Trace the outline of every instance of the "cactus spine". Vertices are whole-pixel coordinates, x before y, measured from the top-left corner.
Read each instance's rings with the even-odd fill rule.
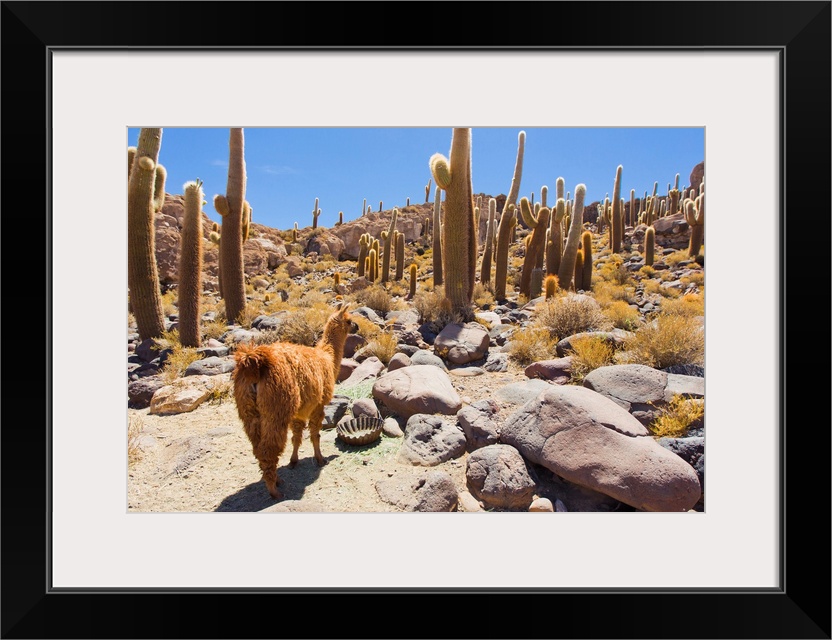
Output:
[[[177,292],[178,300],[180,343],[186,347],[199,347],[201,343],[200,324],[200,310],[202,290],[202,263],[203,247],[201,209],[203,198],[202,185],[199,181],[184,184],[184,218],[180,245],[179,280]]]
[[[434,154],[430,161],[433,179],[445,192],[445,217],[442,230],[444,254],[443,258],[444,296],[449,302],[452,310],[466,318],[474,316],[470,308],[476,274],[477,236],[474,224],[474,206],[471,170],[471,128],[453,128],[450,159],[446,160],[441,154]]]
[[[576,258],[582,231],[582,220],[586,187],[583,183],[576,186],[575,197],[567,238],[558,274],[558,280],[562,289],[568,289],[572,287]]]
[[[394,236],[398,213],[398,209],[394,207],[389,228],[386,235],[382,260],[381,280],[382,284],[388,282],[392,250],[393,250]]]
[[[130,303],[137,323],[139,334],[142,340],[161,336],[165,328],[155,251],[155,238],[154,215],[162,207],[164,200],[164,184],[166,173],[163,166],[158,164],[158,157],[161,144],[162,128],[143,128],[140,132],[132,170],[128,180],[128,283]]]
[[[498,234],[497,248],[495,260],[495,280],[494,295],[497,300],[503,300],[506,298],[505,293],[506,289],[509,246],[513,230],[516,224],[516,214],[514,205],[507,205],[504,208],[501,217]]]
[[[493,253],[493,243],[494,227],[496,223],[496,199],[490,198],[488,203],[489,209],[489,213],[486,231],[486,242],[482,258],[480,280],[482,284],[489,284],[491,281],[491,269]]]
[[[548,229],[549,213],[549,208],[541,208],[536,219],[532,213],[529,200],[524,197],[520,200],[521,214],[526,223],[533,231],[529,241],[528,248],[525,258],[520,283],[520,294],[532,299],[531,290],[531,279],[532,271],[538,267],[538,257],[542,257],[545,247],[545,237]]]
[[[591,231],[587,230],[583,232],[581,239],[582,249],[583,271],[581,281],[582,287],[586,292],[591,290],[593,264],[592,249],[592,236]]]
[[[229,162],[226,194],[214,196],[214,205],[218,213],[223,216],[223,240],[220,246],[220,258],[223,281],[223,295],[225,302],[226,317],[229,323],[236,323],[245,307],[245,291],[242,247],[243,215],[246,181],[246,170],[244,156],[244,134],[242,128],[231,128],[229,138]]]
[[[441,186],[435,187],[435,195],[433,219],[432,225],[433,245],[432,257],[433,263],[433,272],[434,286],[443,285],[442,251],[441,214]]]
[[[404,262],[405,249],[404,234],[396,232],[396,271],[395,280],[400,282],[403,278]]]

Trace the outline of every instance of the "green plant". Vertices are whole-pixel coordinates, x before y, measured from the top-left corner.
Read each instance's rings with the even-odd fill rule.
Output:
[[[704,416],[704,403],[699,400],[686,398],[677,394],[664,406],[660,408],[659,415],[647,427],[656,438],[667,437],[673,438],[684,437],[691,425],[698,422]]]
[[[164,205],[166,170],[158,162],[162,136],[162,128],[142,128],[128,180],[128,285],[130,301],[141,339],[156,338],[163,333],[165,326],[161,303],[159,282],[155,251],[155,235],[154,216]]]

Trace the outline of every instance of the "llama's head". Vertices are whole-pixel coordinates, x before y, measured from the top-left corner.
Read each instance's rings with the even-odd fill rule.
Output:
[[[352,319],[348,311],[349,304],[342,302],[336,309],[335,313],[331,315],[325,327],[323,342],[327,342],[334,345],[341,344],[342,346],[347,334],[358,332],[358,325]]]

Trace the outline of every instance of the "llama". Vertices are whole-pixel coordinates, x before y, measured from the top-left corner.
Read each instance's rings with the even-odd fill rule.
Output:
[[[331,401],[339,372],[347,335],[358,330],[357,324],[351,320],[345,303],[341,303],[325,324],[322,337],[314,347],[285,342],[262,345],[240,344],[235,351],[235,366],[232,377],[237,410],[260,467],[266,487],[273,498],[279,500],[284,496],[276,487],[282,482],[277,473],[278,459],[285,447],[288,431],[291,426],[293,451],[288,467],[292,468],[298,463],[298,451],[307,422],[317,464],[321,467],[327,463],[320,450],[320,438],[325,406]]]

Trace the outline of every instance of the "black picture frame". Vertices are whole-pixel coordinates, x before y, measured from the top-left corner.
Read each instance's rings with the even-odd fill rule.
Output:
[[[562,2],[402,3],[124,2],[2,2],[3,164],[5,234],[2,278],[5,319],[2,454],[2,638],[21,638],[444,637],[696,638],[830,638],[830,430],[816,404],[828,397],[828,363],[816,340],[830,332],[816,320],[829,317],[817,281],[828,287],[829,255],[830,222],[830,2]],[[683,47],[706,50],[775,50],[780,52],[782,89],[780,254],[765,259],[780,259],[780,344],[762,347],[778,350],[781,366],[779,427],[781,439],[781,589],[771,590],[683,590],[676,592],[580,590],[557,594],[531,590],[314,590],[291,592],[212,590],[52,593],[48,579],[49,483],[61,480],[50,476],[49,433],[52,411],[49,390],[61,382],[51,378],[50,330],[55,317],[50,294],[51,219],[49,111],[50,51],[69,47],[84,49],[129,48],[342,48],[391,49],[594,48],[657,51]],[[19,252],[27,243],[45,251],[43,263]],[[825,374],[810,373],[806,364],[818,363]],[[684,550],[695,563],[696,548]],[[392,16],[408,15],[406,25]]]

